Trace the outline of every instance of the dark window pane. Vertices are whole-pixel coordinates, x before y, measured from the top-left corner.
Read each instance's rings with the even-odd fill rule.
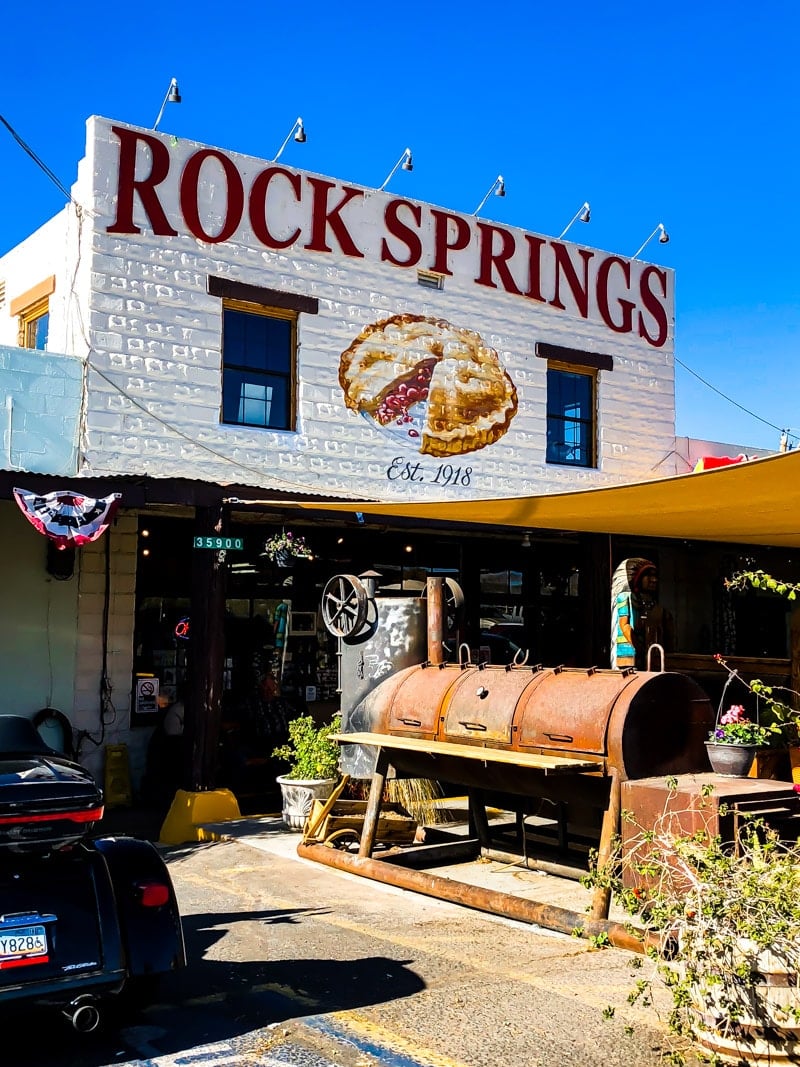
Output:
[[[293,321],[288,319],[225,308],[223,312],[223,377],[222,422],[281,429],[290,429],[293,362]]]
[[[291,366],[292,324],[290,320],[226,309],[224,313],[223,336],[225,365],[289,374]]]
[[[593,398],[593,378],[587,375],[553,369],[547,369],[547,441],[546,462],[582,466],[592,466],[594,427]]]
[[[278,376],[226,369],[223,388],[223,422],[281,429],[289,429],[289,379]]]

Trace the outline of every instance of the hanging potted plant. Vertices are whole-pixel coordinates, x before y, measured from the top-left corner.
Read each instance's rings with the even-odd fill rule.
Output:
[[[337,713],[329,723],[317,727],[311,715],[299,716],[288,723],[289,741],[272,752],[273,757],[287,761],[290,766],[286,773],[277,777],[282,795],[282,814],[284,823],[292,829],[302,831],[315,800],[327,800],[335,787],[339,773],[339,745],[331,738],[341,729],[341,719]]]
[[[266,540],[262,554],[277,566],[286,568],[291,566],[295,559],[302,558],[309,559],[313,558],[313,554],[302,536],[295,535],[290,531],[282,530]]]
[[[775,730],[754,722],[748,718],[742,705],[732,705],[724,714],[720,715],[721,704],[714,729],[705,743],[712,769],[717,773],[728,776],[744,777],[748,776],[758,750],[766,746]]]

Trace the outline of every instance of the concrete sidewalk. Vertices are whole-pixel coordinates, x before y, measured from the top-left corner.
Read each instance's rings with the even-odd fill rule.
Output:
[[[533,859],[528,867],[484,858],[478,858],[466,861],[430,864],[416,869],[458,882],[546,904],[588,916],[593,894],[576,880],[553,875],[536,869]],[[279,814],[249,816],[217,823],[204,824],[203,829],[223,840],[234,840],[265,853],[270,853],[306,864],[312,862],[296,854],[303,835],[287,828]],[[452,821],[446,825],[446,831],[455,839],[467,836],[467,822]],[[624,923],[630,917],[612,901],[609,919]],[[358,877],[345,872],[337,872],[349,877]]]

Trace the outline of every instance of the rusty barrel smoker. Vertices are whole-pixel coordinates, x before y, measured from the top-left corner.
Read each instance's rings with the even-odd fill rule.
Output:
[[[376,745],[382,735],[396,773],[414,777],[430,777],[483,792],[487,797],[505,798],[510,810],[524,812],[527,806],[507,797],[536,798],[550,802],[562,825],[571,824],[599,833],[601,816],[608,806],[610,777],[620,781],[695,772],[708,769],[704,743],[713,722],[713,711],[706,693],[691,679],[678,673],[459,664],[419,665],[404,669],[376,686],[359,704],[353,717]],[[535,767],[526,756],[553,757],[553,766]],[[499,760],[497,753],[518,754],[520,761]],[[413,738],[426,743],[422,752]]]
[[[608,922],[609,894],[596,889],[590,920],[566,910],[452,882],[432,874],[403,869],[394,863],[370,859],[386,775],[434,779],[469,790],[471,817],[482,851],[492,844],[486,810],[487,801],[516,814],[524,849],[526,816],[548,811],[559,849],[566,851],[572,835],[599,846],[601,862],[619,828],[621,782],[660,776],[688,774],[708,769],[704,742],[715,718],[707,694],[689,677],[671,672],[507,665],[436,662],[429,633],[428,662],[405,666],[384,678],[363,679],[358,699],[344,702],[343,748],[371,753],[372,782],[358,858],[318,845],[300,844],[300,855],[367,877],[568,932],[578,924],[589,933],[608,932],[612,942],[628,949],[643,945],[618,924]],[[322,605],[327,627],[345,642],[357,643],[365,628],[370,598],[357,579],[342,575],[328,584],[332,591]],[[428,579],[429,601],[434,602],[433,580]]]

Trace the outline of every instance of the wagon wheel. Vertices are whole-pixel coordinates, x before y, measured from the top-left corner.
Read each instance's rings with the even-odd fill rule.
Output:
[[[369,599],[366,589],[361,581],[355,576],[343,574],[333,577],[325,586],[322,596],[322,615],[326,630],[335,636],[345,638],[360,631],[366,621]]]
[[[324,844],[335,849],[347,851],[355,844],[360,844],[360,834],[355,828],[344,828],[334,832],[324,839]]]
[[[444,578],[444,611],[449,631],[454,629],[461,609],[464,603],[464,593],[458,582],[451,578]],[[427,596],[427,583],[420,594],[424,600]]]

